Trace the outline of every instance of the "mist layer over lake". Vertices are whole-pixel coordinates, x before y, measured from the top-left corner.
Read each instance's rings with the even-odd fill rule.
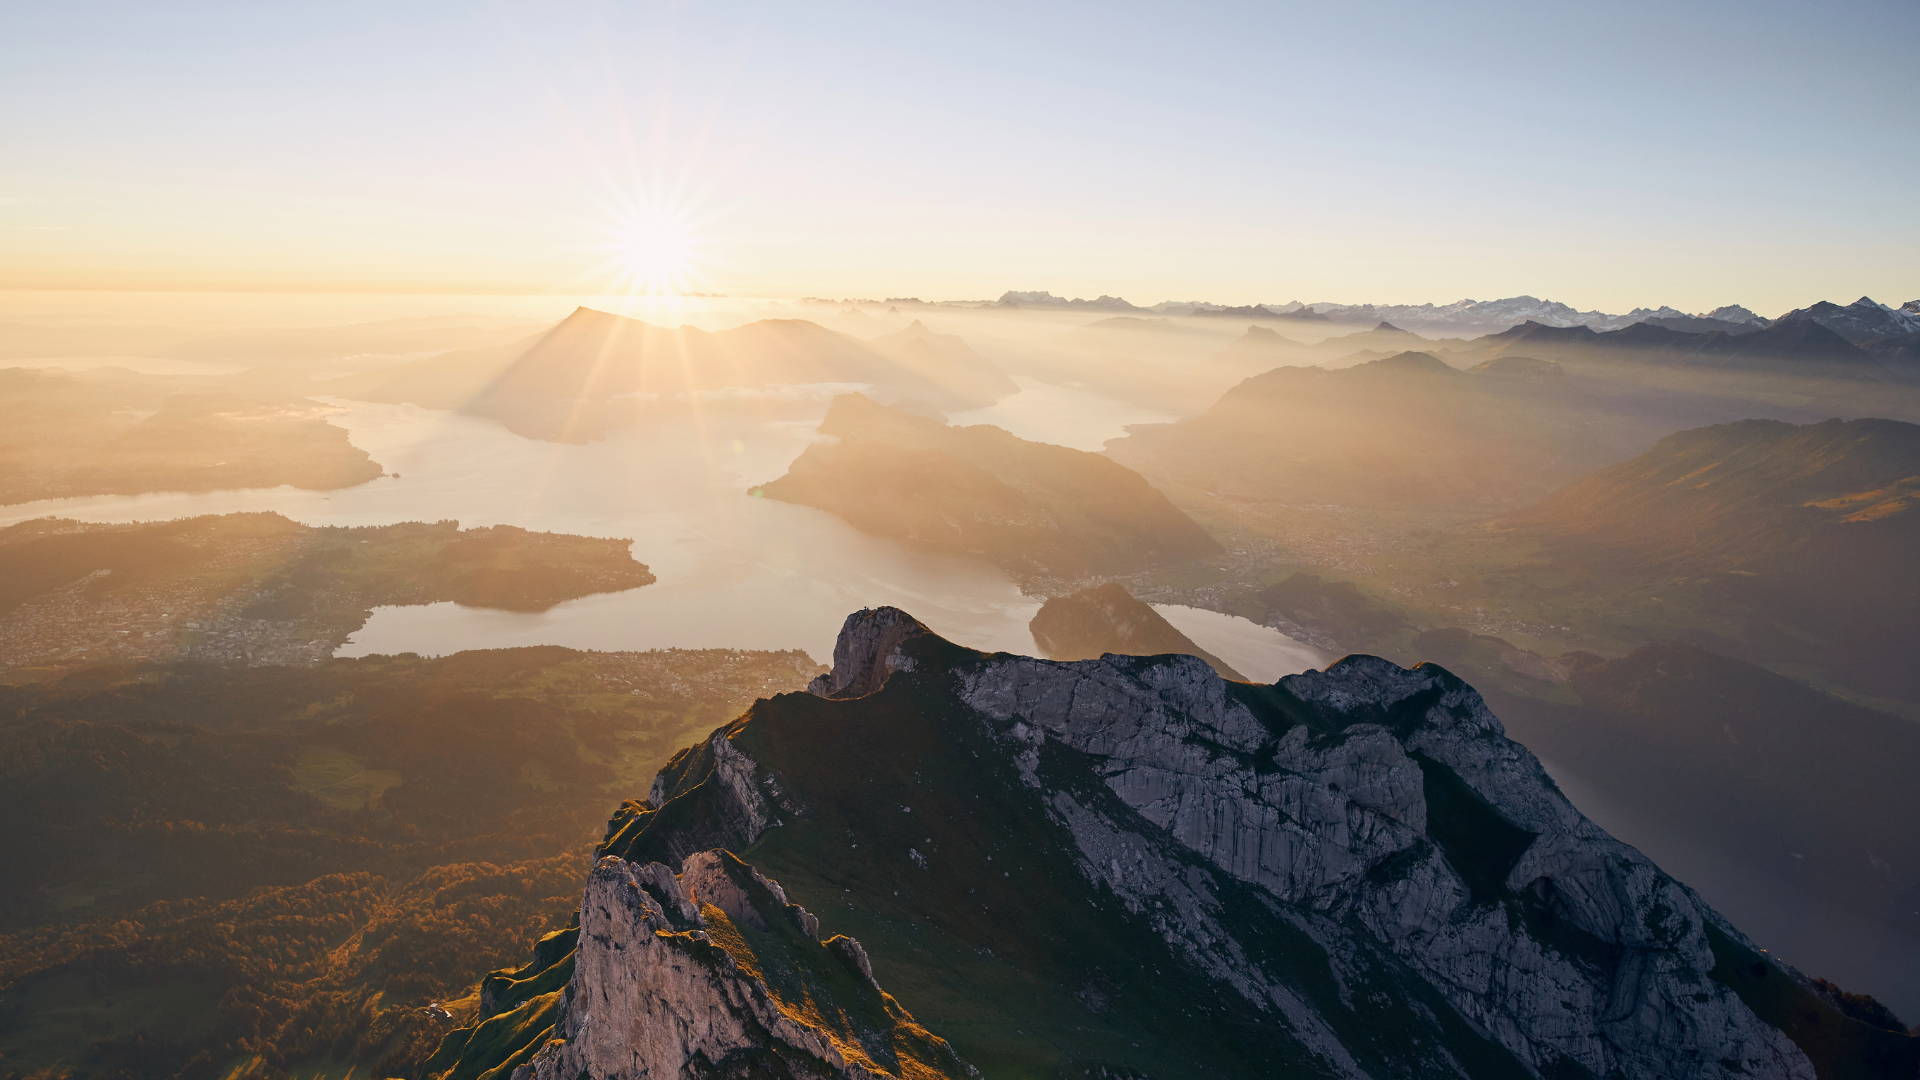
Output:
[[[467,649],[552,644],[594,649],[705,648],[801,649],[824,661],[845,614],[865,606],[898,605],[954,641],[981,649],[1034,652],[1028,622],[1039,605],[1000,570],[982,561],[929,553],[860,532],[825,511],[747,495],[748,488],[779,476],[813,436],[828,393],[811,402],[784,395],[773,410],[713,402],[585,445],[526,440],[489,421],[412,406],[332,400],[333,419],[394,476],[331,492],[282,488],[51,500],[0,508],[0,525],[49,515],[109,523],[271,510],[306,524],[364,526],[411,520],[457,520],[465,526],[508,524],[539,530],[631,539],[634,557],[650,567],[659,580],[643,588],[582,598],[540,613],[518,613],[441,604],[379,608],[337,655],[414,652],[433,656]],[[1319,663],[1318,654],[1268,628],[1227,615],[1169,606],[1162,611],[1200,644],[1255,678],[1269,679]],[[1095,444],[1147,416],[1103,400],[1073,417],[1072,441]],[[1022,435],[1040,438],[1039,418],[1070,410],[1078,392],[1038,383],[1043,409],[1008,408],[1027,418]]]
[[[1107,440],[1123,435],[1128,424],[1164,423],[1175,419],[1175,413],[1151,409],[1084,390],[1061,386],[1027,376],[1014,375],[1019,392],[983,408],[956,413],[948,419],[955,425],[987,424],[1000,427],[1019,437],[1091,451],[1100,451]]]

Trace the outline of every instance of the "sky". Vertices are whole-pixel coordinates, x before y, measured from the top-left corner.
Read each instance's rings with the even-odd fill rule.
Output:
[[[1665,303],[1693,311],[1738,301],[1770,315],[1818,298],[1920,298],[1920,2],[1593,2],[1048,4],[523,2],[134,3],[16,0],[0,6],[0,288],[249,289],[462,292],[592,291],[638,277],[727,295],[989,297],[1011,288],[1152,300],[1442,302],[1528,293],[1610,311]]]

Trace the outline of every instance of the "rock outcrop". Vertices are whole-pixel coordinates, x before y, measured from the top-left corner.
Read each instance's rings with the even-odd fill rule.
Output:
[[[774,896],[767,872],[877,949],[822,945],[804,918],[797,953],[904,988],[918,1014],[986,1075],[1458,1077],[1787,1077],[1911,1074],[1920,1062],[1914,1037],[1856,1020],[1799,973],[1775,961],[1681,884],[1580,815],[1465,683],[1432,664],[1409,670],[1363,655],[1265,687],[1225,681],[1195,657],[1113,657],[1066,663],[959,649],[890,608],[850,616],[830,675],[810,694],[775,697],[673,759],[648,798],[616,813],[584,903],[565,1000],[524,1045],[552,1038],[514,1077],[640,1076],[639,1063],[677,1063],[683,1076],[888,1074],[904,1028],[845,1026],[833,1059],[732,966],[698,967],[692,904],[711,943],[750,918],[795,926],[784,897],[747,905],[734,894]],[[456,1078],[499,1066],[479,1034],[508,1013],[497,1012],[439,1061]],[[916,1041],[910,1058],[931,1077],[960,1066]]]
[[[781,887],[725,851],[703,851],[682,860],[678,871],[660,863],[635,863],[611,855],[600,858],[588,879],[576,925],[563,933],[572,951],[535,970],[494,976],[482,991],[493,1015],[480,1027],[458,1033],[441,1052],[453,1062],[447,1076],[470,1075],[485,1053],[508,1049],[496,1070],[508,1065],[515,1080],[575,1080],[580,1077],[689,1077],[767,1080],[882,1080],[969,1075],[944,1041],[921,1029],[877,984],[861,944],[840,934],[821,941],[818,919],[788,899]],[[564,989],[516,994],[523,985],[542,990],[564,979]]]
[[[1131,655],[1185,654],[1203,659],[1223,678],[1246,682],[1246,677],[1217,657],[1205,651],[1153,609],[1115,582],[1048,599],[1029,623],[1036,644],[1047,658],[1058,660],[1092,659],[1107,653]]]

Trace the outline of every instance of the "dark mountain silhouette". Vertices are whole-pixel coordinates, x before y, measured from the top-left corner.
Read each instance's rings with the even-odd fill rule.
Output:
[[[1653,316],[1640,321],[1667,329],[1698,333],[1711,332],[1744,333],[1763,328],[1765,320],[1737,318],[1719,318],[1708,316]]]
[[[1698,346],[1701,353],[1737,358],[1778,358],[1796,362],[1858,369],[1864,373],[1874,372],[1877,367],[1870,356],[1834,330],[1814,320],[1781,320],[1761,330],[1734,335],[1722,334],[1708,335]]]
[[[1148,656],[1166,654],[1185,654],[1203,659],[1223,678],[1246,681],[1234,668],[1199,647],[1150,606],[1134,597],[1123,585],[1110,583],[1047,599],[1030,623],[1031,631],[1042,654],[1054,660],[1092,659],[1108,653]]]
[[[1483,346],[1498,345],[1502,347],[1516,343],[1573,344],[1584,344],[1592,342],[1600,335],[1590,327],[1583,325],[1552,325],[1528,320],[1502,331],[1475,339],[1474,344]]]
[[[1804,324],[1818,324],[1855,345],[1868,346],[1891,339],[1897,340],[1920,335],[1920,315],[1901,308],[1892,308],[1882,305],[1868,297],[1862,296],[1851,304],[1843,306],[1824,300],[1786,313],[1773,321],[1773,326]]]
[[[1371,328],[1354,333],[1330,337],[1322,340],[1315,347],[1319,353],[1339,356],[1365,351],[1389,353],[1427,348],[1433,345],[1432,340],[1398,327],[1386,321],[1381,321]]]
[[[1642,321],[1619,329],[1598,331],[1586,326],[1552,326],[1530,322],[1465,343],[1459,348],[1466,356],[1523,352],[1565,362],[1607,363],[1624,360],[1702,370],[1724,369],[1764,374],[1794,374],[1873,379],[1884,379],[1889,373],[1881,361],[1816,320],[1799,318],[1776,321],[1762,328],[1700,329],[1659,320]]]

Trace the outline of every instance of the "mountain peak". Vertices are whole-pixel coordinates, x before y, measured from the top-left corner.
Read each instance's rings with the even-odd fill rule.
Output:
[[[649,325],[639,320],[600,309],[582,305],[577,307],[557,325],[562,327],[569,326],[634,324],[639,325]]]
[[[1430,353],[1409,350],[1356,366],[1353,371],[1368,370],[1378,372],[1403,372],[1442,375],[1456,375],[1459,371]]]
[[[449,1036],[438,1076],[479,1076],[511,1060],[531,1080],[616,1075],[643,1055],[656,1074],[724,1075],[688,1066],[729,1057],[729,1074],[847,1079],[968,1076],[958,1050],[987,1066],[1019,1057],[1039,1076],[1259,1076],[1286,1062],[1305,1074],[1391,1078],[1591,1076],[1814,1077],[1869,1051],[1910,1070],[1908,1036],[1857,1027],[1655,864],[1584,818],[1467,684],[1434,664],[1408,669],[1364,654],[1263,687],[1224,681],[1194,657],[1113,655],[1065,663],[948,646],[903,610],[875,607],[848,617],[824,691],[770,698],[672,760],[647,798],[616,811],[571,936],[503,985],[475,1025]],[[1806,1015],[1864,1046],[1796,1042],[1786,1024]],[[862,937],[874,951],[819,938],[826,920]],[[771,1048],[736,1050],[756,1023],[777,1035]],[[878,966],[908,997],[892,1003],[871,980]],[[1119,1033],[1152,1031],[1152,1051]]]
[[[923,636],[934,637],[933,632],[906,611],[890,606],[864,608],[847,616],[835,644],[832,670],[817,677],[809,684],[808,691],[822,698],[839,699],[860,697],[878,690],[894,670],[912,670],[913,661],[899,650],[903,643]]]

